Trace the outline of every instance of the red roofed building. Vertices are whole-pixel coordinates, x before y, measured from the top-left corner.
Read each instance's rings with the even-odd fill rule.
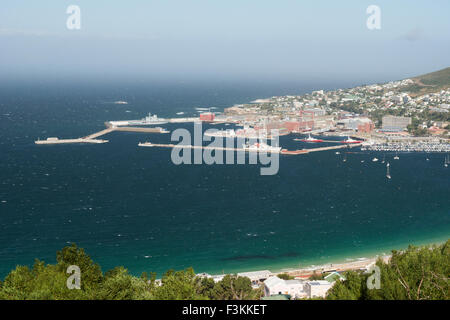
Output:
[[[444,133],[445,131],[445,130],[440,128],[436,126],[433,126],[428,129],[428,130],[431,134],[436,135],[440,135]]]
[[[200,120],[202,121],[206,121],[210,122],[214,121],[215,117],[215,114],[210,112],[206,113],[204,113],[200,114]]]
[[[298,121],[287,121],[284,123],[284,127],[288,130],[287,131],[291,132],[295,131],[296,132],[300,131],[300,122]]]
[[[300,121],[292,120],[290,121],[285,121],[283,125],[283,126],[287,131],[292,132],[300,132],[300,131],[314,128],[314,122],[313,120],[307,121]]]
[[[358,132],[366,133],[370,133],[371,132],[375,129],[375,124],[374,126],[373,122],[367,122],[363,124],[359,124],[357,127]]]

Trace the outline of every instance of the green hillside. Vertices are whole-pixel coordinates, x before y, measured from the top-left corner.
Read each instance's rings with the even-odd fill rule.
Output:
[[[433,86],[450,86],[450,67],[444,69],[423,75],[413,78],[413,80],[417,81],[422,84],[426,86],[430,85]]]
[[[410,92],[412,96],[422,95],[428,93],[436,92],[441,90],[450,88],[450,67],[444,69],[433,72],[415,77],[411,78],[416,83],[401,88],[400,91],[406,92]]]

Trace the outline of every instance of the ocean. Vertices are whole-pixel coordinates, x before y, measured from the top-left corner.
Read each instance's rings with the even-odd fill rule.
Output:
[[[444,241],[450,236],[450,168],[444,168],[444,154],[400,153],[400,160],[393,160],[394,154],[385,152],[386,161],[390,162],[392,180],[386,180],[386,165],[370,160],[376,156],[381,160],[384,154],[353,149],[344,163],[343,154],[327,151],[295,156],[281,156],[278,174],[271,176],[260,176],[260,165],[174,165],[170,160],[171,149],[137,147],[138,142],[169,143],[171,134],[114,132],[104,137],[109,143],[98,145],[34,145],[34,139],[51,137],[68,138],[80,137],[103,129],[105,121],[143,118],[149,112],[165,117],[176,117],[178,112],[184,112],[183,116],[199,115],[197,108],[215,107],[214,112],[229,106],[275,95],[300,94],[319,89],[337,88],[348,84],[304,85],[300,84],[166,83],[160,84],[140,82],[72,84],[68,81],[55,84],[48,83],[3,85],[0,90],[0,278],[18,265],[32,265],[35,258],[54,264],[57,251],[72,242],[83,248],[105,271],[121,264],[136,276],[144,271],[162,273],[169,269],[177,270],[192,266],[196,272],[219,273],[268,269],[272,271],[356,259],[389,252],[408,245]],[[294,136],[282,136],[279,144],[289,149],[303,148],[305,144],[293,140]],[[192,130],[193,124],[161,125],[171,131],[180,127]],[[118,100],[129,101],[127,105],[113,104]]]

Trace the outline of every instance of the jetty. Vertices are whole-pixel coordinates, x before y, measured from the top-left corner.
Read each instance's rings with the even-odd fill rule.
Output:
[[[138,146],[143,147],[151,147],[170,148],[193,149],[217,150],[226,151],[249,152],[266,153],[276,153],[286,155],[293,155],[306,154],[312,152],[324,151],[331,150],[349,148],[360,146],[360,144],[354,144],[350,145],[348,144],[336,146],[323,147],[317,148],[304,149],[292,150],[283,149],[279,150],[263,149],[260,150],[256,149],[227,147],[209,146],[182,145],[178,144],[160,144],[149,142],[143,142],[138,144]]]
[[[85,138],[65,139],[60,139],[56,137],[50,137],[52,138],[48,138],[45,140],[39,140],[35,141],[35,144],[41,145],[56,144],[65,144],[82,143],[86,143],[99,144],[106,143],[109,141],[107,140],[97,139]]]
[[[149,142],[145,142],[143,143],[139,143],[138,146],[143,147],[155,147],[170,148],[193,149],[217,150],[228,151],[254,152],[258,152],[263,153],[263,152],[272,153],[282,153],[282,150],[273,150],[269,149],[265,150],[256,150],[245,148],[247,149],[241,148],[222,147],[208,146],[199,146],[191,145],[169,144],[157,144]]]
[[[309,152],[314,152],[331,150],[340,149],[351,148],[361,146],[361,144],[360,143],[356,143],[354,144],[345,144],[334,146],[322,147],[306,149]]]
[[[170,132],[160,127],[122,127],[112,126],[110,122],[106,122],[105,124],[107,128],[84,137],[79,138],[65,139],[60,139],[56,137],[47,138],[46,140],[36,140],[35,144],[41,145],[56,144],[62,144],[85,143],[89,143],[98,144],[110,142],[107,140],[97,139],[97,138],[105,135],[115,131],[132,132],[157,133],[168,133]]]

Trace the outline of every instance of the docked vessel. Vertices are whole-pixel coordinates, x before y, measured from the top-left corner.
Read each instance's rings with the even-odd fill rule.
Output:
[[[231,129],[223,130],[207,131],[203,134],[206,136],[216,137],[231,138],[238,138],[259,139],[274,139],[271,135],[267,135],[267,131],[263,130],[256,130],[252,128],[249,128],[245,127],[247,128],[237,130]]]
[[[357,143],[361,143],[363,141],[351,139],[349,136],[346,140],[340,141],[340,143],[353,144]]]
[[[235,130],[231,129],[227,130],[221,130],[207,131],[203,134],[206,136],[215,137],[221,137],[232,138],[236,137],[236,133]]]
[[[322,141],[324,140],[320,139],[313,138],[309,133],[308,138],[302,139],[299,141],[310,143],[315,143],[324,142]],[[297,140],[299,139],[294,139]]]
[[[131,125],[151,125],[164,124],[168,123],[168,121],[164,119],[160,118],[159,119],[157,115],[151,115],[151,113],[149,113],[146,117],[140,120],[132,120],[128,121],[128,124]]]

